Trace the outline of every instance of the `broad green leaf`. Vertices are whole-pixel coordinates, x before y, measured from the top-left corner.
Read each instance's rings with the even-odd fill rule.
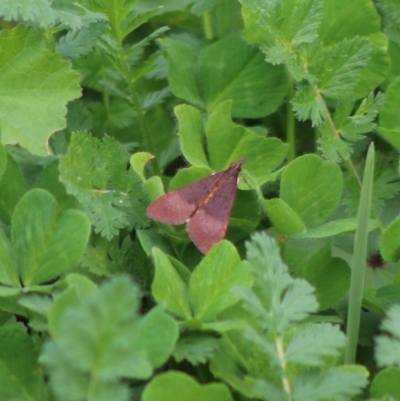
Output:
[[[379,124],[377,130],[383,137],[386,140],[393,146],[397,149],[400,149],[400,117],[398,111],[398,105],[400,101],[400,77],[392,81],[386,90],[385,95],[384,102],[379,114]]]
[[[52,195],[42,189],[34,189],[24,195],[16,206],[13,214],[11,231],[13,245],[22,282],[26,286],[36,285],[51,280],[75,266],[81,258],[87,243],[90,231],[90,224],[85,214],[80,211],[71,209],[60,212],[56,201]]]
[[[167,360],[170,356],[174,348],[179,335],[178,326],[174,319],[162,311],[162,308],[158,306],[154,308],[143,317],[140,322],[140,327],[138,331],[138,340],[136,346],[147,350],[147,355],[151,363],[154,368],[161,367]],[[163,335],[159,335],[161,331]]]
[[[180,127],[178,134],[180,137],[180,144],[182,152],[186,159],[193,165],[203,167],[208,167],[208,163],[204,146],[205,136],[202,116],[198,110],[188,105],[180,105],[174,108],[175,114],[179,121]]]
[[[20,285],[17,266],[11,243],[2,229],[0,227],[0,283],[8,286],[15,287],[20,287]]]
[[[16,204],[27,190],[27,184],[20,168],[16,161],[9,155],[7,155],[6,169],[0,181],[0,219],[5,225],[9,226],[11,222],[11,217]]]
[[[49,331],[52,337],[56,339],[60,334],[60,323],[62,320],[63,315],[67,309],[77,307],[97,291],[96,285],[86,277],[78,274],[72,273],[67,276],[65,280],[66,280],[68,287],[59,295],[55,299],[49,312],[48,319]]]
[[[255,195],[254,191],[244,191],[238,190],[235,199],[233,207],[230,218],[230,227],[239,227],[243,232],[242,238],[246,233],[250,233],[254,231],[260,222],[261,214],[260,206],[258,200]],[[231,238],[228,234],[228,238],[232,239]]]
[[[305,226],[295,211],[286,203],[282,199],[276,198],[269,200],[264,200],[263,203],[269,218],[271,222],[277,231],[282,234],[287,235],[292,235],[301,232],[305,230]]]
[[[389,37],[389,44],[388,53],[390,57],[391,64],[391,68],[389,72],[386,77],[385,81],[381,84],[381,87],[386,90],[387,86],[400,75],[400,46],[397,42],[396,44],[395,38],[390,38],[390,34]]]
[[[168,78],[171,89],[174,95],[181,98],[198,107],[203,107],[203,101],[201,97],[197,74],[198,64],[198,53],[199,49],[192,48],[184,43],[169,39],[161,39],[160,42],[164,50],[167,54],[168,64]]]
[[[35,188],[40,188],[45,190],[51,193],[55,198],[57,202],[62,210],[74,208],[77,208],[77,204],[76,199],[72,196],[68,195],[65,188],[59,179],[59,171],[58,169],[59,165],[58,160],[54,160],[45,167],[39,179],[35,183]]]
[[[212,383],[205,385],[201,385],[194,379],[190,376],[181,372],[172,371],[156,376],[146,387],[143,394],[143,401],[212,401],[234,401],[227,387],[221,383]]]
[[[52,133],[65,127],[66,103],[71,100],[80,96],[79,83],[79,74],[71,70],[70,65],[58,55],[47,51],[41,36],[35,34],[33,30],[26,27],[20,26],[11,31],[3,30],[0,35],[0,51],[2,55],[0,66],[2,72],[0,80],[0,114],[2,133],[1,139],[3,144],[19,144],[34,153],[43,155],[47,154],[46,141]]]
[[[214,171],[221,171],[228,168],[231,163],[236,162],[244,156],[246,160],[242,172],[252,186],[257,186],[271,179],[270,173],[279,167],[287,153],[287,145],[274,138],[265,138],[242,126],[237,126],[232,123],[230,112],[232,103],[228,101],[217,106],[208,119],[205,130],[206,146],[210,160],[210,164]],[[200,136],[200,117],[198,111],[190,106],[179,106],[178,114],[181,124],[179,133],[184,144],[185,157],[191,162],[196,163],[196,167],[205,169],[208,163],[204,155],[205,151]],[[196,147],[192,144],[193,129],[196,133]],[[178,186],[187,184],[194,181],[189,179]],[[172,188],[177,188],[176,182],[174,177]],[[204,177],[196,176],[198,180]],[[183,173],[178,172],[178,176]],[[224,146],[220,147],[222,142]]]
[[[169,81],[174,94],[197,106],[202,107],[210,112],[221,103],[229,99],[233,101],[232,113],[234,117],[244,117],[251,118],[262,117],[271,113],[279,107],[287,90],[288,82],[286,74],[283,68],[266,64],[261,53],[255,47],[249,46],[237,33],[225,37],[205,47],[199,45],[195,48],[175,41],[171,39],[163,39],[161,42],[167,54]],[[229,64],[225,61],[229,59]]]
[[[315,253],[296,271],[296,275],[305,278],[315,289],[315,293],[319,306],[319,310],[325,310],[339,302],[348,292],[350,283],[350,268],[344,260],[339,258],[332,258],[331,253],[331,246],[328,244]]]
[[[209,167],[205,167],[191,166],[192,167],[184,168],[180,169],[170,181],[169,190],[174,190],[182,187],[204,178],[211,175],[212,171]]]
[[[164,194],[164,189],[162,181],[160,177],[158,176],[152,176],[147,180],[145,185],[147,190],[148,191],[150,200],[154,200],[160,196]]]
[[[381,300],[384,305],[385,305],[386,309],[391,305],[400,303],[400,286],[399,284],[395,284],[393,285],[389,285],[383,286],[377,289],[376,293],[376,297]]]
[[[278,168],[286,156],[288,147],[279,140],[274,138],[265,138],[244,127],[233,124],[230,115],[231,102],[227,101],[217,106],[215,110],[210,114],[206,127],[206,136],[211,165],[216,171],[220,171],[229,167],[230,163],[238,161],[241,157],[246,157],[246,161],[243,167],[243,172],[244,176],[249,178],[250,184],[256,186],[260,185],[268,179],[269,173]]]
[[[7,163],[7,153],[5,148],[1,143],[0,145],[0,181],[1,183],[2,179],[4,173],[6,169]]]
[[[400,221],[399,219],[392,222],[385,230],[380,238],[379,243],[379,247],[381,255],[383,259],[389,262],[397,262],[400,258]]]
[[[305,226],[309,228],[317,226],[321,224],[331,216],[338,206],[342,195],[343,180],[340,168],[337,164],[329,161],[324,161],[317,156],[313,155],[306,155],[298,158],[292,162],[287,166],[282,174],[282,178],[280,192],[280,198],[290,206],[298,215]]]
[[[388,399],[387,397],[392,397],[389,399],[395,400],[400,399],[400,389],[399,385],[400,377],[400,368],[396,367],[390,367],[382,370],[377,373],[372,382],[370,390],[370,397],[374,399]]]
[[[309,239],[324,238],[337,235],[345,232],[354,231],[356,227],[357,223],[356,218],[349,218],[345,219],[330,221],[319,226],[312,228],[307,228],[305,231],[293,234],[292,236],[293,238],[304,239],[311,238]],[[371,231],[379,227],[379,223],[375,220],[369,218],[368,225],[368,231]]]
[[[155,265],[155,275],[152,287],[152,294],[157,303],[167,310],[183,319],[188,319],[192,317],[192,312],[189,304],[187,277],[182,277],[181,272],[176,270],[169,257],[156,247],[152,249]],[[184,268],[182,264],[182,269]]]
[[[143,182],[145,181],[144,172],[145,165],[146,165],[148,161],[150,161],[153,157],[150,153],[144,152],[137,152],[132,155],[130,159],[130,163],[133,169],[136,173],[142,180]]]
[[[213,246],[194,271],[191,276],[190,281],[189,295],[195,318],[201,321],[205,321],[215,319],[217,315],[225,309],[238,301],[238,299],[230,290],[231,286],[242,285],[246,287],[250,287],[253,281],[246,265],[241,262],[238,254],[234,246],[227,241],[223,241]]]
[[[198,63],[201,91],[206,108],[209,112],[226,100],[233,100],[232,117],[251,118],[263,117],[275,111],[281,103],[286,93],[288,85],[287,75],[283,68],[265,63],[263,54],[253,47],[248,45],[237,33],[226,37],[205,48],[200,54]]]
[[[23,401],[38,400],[47,400],[49,394],[44,382],[44,378],[37,362],[37,354],[35,344],[20,324],[8,324],[0,328],[0,398],[3,400],[19,400]]]
[[[171,244],[166,237],[161,234],[159,230],[153,229],[148,229],[144,230],[137,230],[136,233],[141,246],[146,255],[151,256],[153,246],[159,249],[168,254],[173,254],[173,248]]]

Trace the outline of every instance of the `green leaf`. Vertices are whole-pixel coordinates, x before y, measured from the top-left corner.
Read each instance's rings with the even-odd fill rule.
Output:
[[[183,319],[189,319],[192,315],[192,311],[189,304],[188,289],[188,279],[189,273],[184,266],[177,261],[172,262],[172,258],[169,257],[156,247],[152,251],[155,264],[155,275],[152,287],[152,294],[158,304],[161,304],[164,308]]]
[[[63,156],[60,160],[60,180],[65,185],[67,192],[77,198],[94,226],[95,232],[110,240],[117,234],[119,229],[129,226],[129,209],[130,203],[127,195],[130,183],[126,168],[128,161],[128,156],[125,150],[112,138],[107,136],[101,141],[84,132],[73,134],[67,155]]]
[[[288,82],[284,69],[266,64],[261,53],[257,49],[246,44],[237,33],[225,37],[208,46],[200,45],[192,47],[171,39],[163,39],[161,42],[168,58],[168,76],[172,91],[177,96],[182,98],[196,106],[205,108],[209,113],[221,103],[229,99],[233,100],[232,116],[237,117],[244,117],[253,118],[265,116],[275,111],[282,101],[287,89]],[[229,59],[230,63],[225,62]]]
[[[235,247],[227,241],[221,241],[210,250],[193,272],[190,279],[189,295],[191,302],[194,318],[203,321],[215,319],[218,314],[230,306],[238,302],[237,296],[230,292],[230,288],[236,285],[242,285],[246,287],[251,287],[253,281],[246,265],[241,262]]]
[[[241,3],[245,6],[242,11],[246,28],[244,33],[246,39],[253,43],[261,43],[263,52],[265,53],[267,61],[273,64],[279,64],[285,61],[288,63],[293,56],[293,50],[296,51],[302,45],[315,42],[318,37],[317,30],[321,22],[322,14],[322,6],[320,0],[295,1],[275,2],[262,2],[251,0],[241,0]]]
[[[145,167],[146,165],[153,157],[150,153],[146,152],[137,152],[132,155],[130,159],[130,163],[132,167],[136,174],[140,177],[143,182],[145,181],[144,172]]]
[[[21,20],[30,23],[35,23],[43,28],[56,22],[56,14],[55,10],[51,8],[51,2],[47,0],[38,0],[33,2],[27,1],[16,3],[11,0],[5,0],[1,3],[0,10],[0,15],[2,15],[5,21],[14,21]]]
[[[392,222],[385,230],[380,238],[379,243],[379,247],[381,255],[385,261],[394,262],[399,261],[400,257],[400,221],[399,219]]]
[[[320,128],[321,136],[319,140],[320,148],[326,158],[332,161],[337,162],[348,159],[353,151],[353,143],[364,138],[364,134],[372,131],[376,125],[374,121],[383,103],[383,95],[379,93],[375,96],[371,92],[359,105],[356,111],[353,114],[354,102],[349,99],[343,99],[338,105],[335,111],[334,119],[334,127],[327,119]]]
[[[319,310],[325,310],[337,304],[348,292],[350,283],[350,268],[344,260],[339,258],[332,258],[331,253],[331,246],[328,244],[322,247],[303,263],[299,269],[296,269],[296,275],[306,279],[315,289],[315,294],[319,304]]]
[[[372,50],[370,54],[368,62],[365,68],[361,73],[360,80],[354,91],[354,98],[362,98],[372,91],[383,81],[390,69],[390,61],[387,51],[388,41],[385,35],[381,31],[381,18],[374,5],[370,0],[356,0],[342,4],[338,9],[336,0],[323,0],[323,17],[319,31],[320,36],[326,45],[330,45],[341,41],[346,38],[356,38],[357,36],[368,40],[372,46]],[[350,17],[352,22],[348,23]]]
[[[15,207],[12,219],[12,241],[17,260],[18,269],[24,286],[29,286],[40,284],[53,279],[75,266],[81,258],[87,243],[90,231],[90,224],[86,216],[80,211],[71,209],[60,212],[56,201],[52,195],[42,189],[34,189],[24,195]]]
[[[393,397],[389,399],[400,400],[400,388],[398,385],[400,378],[400,369],[397,367],[391,367],[382,370],[377,373],[372,382],[370,390],[370,397],[376,399],[385,399],[382,397]]]
[[[95,284],[87,278],[78,274],[71,273],[67,276],[65,280],[68,286],[61,294],[56,297],[50,310],[48,316],[49,331],[52,337],[57,339],[61,333],[60,332],[60,325],[65,311],[69,308],[79,307],[80,304],[85,301],[97,291],[97,288]]]
[[[219,105],[209,116],[205,130],[206,134],[207,151],[200,134],[200,117],[197,111],[191,106],[181,106],[177,108],[178,118],[182,119],[179,132],[185,157],[192,162],[203,168],[204,174],[201,178],[196,172],[196,180],[207,176],[204,167],[210,164],[214,171],[221,171],[228,168],[230,164],[237,161],[243,157],[247,157],[242,172],[251,185],[257,186],[271,179],[270,175],[271,171],[276,169],[283,161],[287,152],[287,145],[274,138],[265,138],[244,127],[233,124],[230,116],[231,102],[227,101]],[[179,182],[179,187],[194,181],[188,178],[184,183]],[[196,134],[195,147],[192,143],[193,129]],[[206,162],[205,153],[209,153],[210,162]],[[174,178],[172,187],[178,187]],[[224,143],[222,149],[220,143]]]
[[[263,203],[265,207],[268,217],[275,228],[279,233],[286,235],[292,235],[301,232],[305,230],[305,226],[295,211],[286,203],[282,199],[276,198],[275,199],[263,200]]]
[[[261,353],[259,347],[254,343],[247,340],[241,335],[235,331],[223,334],[218,347],[213,358],[210,362],[210,370],[216,378],[221,378],[225,381],[237,391],[249,398],[259,398],[255,392],[254,384],[256,375],[267,373],[271,366],[271,361],[265,358],[265,354]],[[270,392],[264,394],[270,395]]]
[[[311,228],[320,225],[329,218],[338,206],[342,195],[343,180],[341,171],[339,166],[329,161],[322,161],[318,156],[312,155],[306,155],[298,158],[289,164],[285,169],[282,175],[280,194],[280,198],[292,208],[297,214],[306,227]]]
[[[339,121],[338,117],[340,113],[339,105],[336,111],[334,120],[342,136],[345,140],[354,142],[363,138],[362,134],[370,132],[375,128],[376,124],[374,121],[383,103],[384,99],[383,95],[379,93],[375,95],[371,92],[361,103],[354,114],[351,116],[347,115]]]
[[[178,327],[174,319],[162,311],[162,307],[155,307],[142,318],[140,322],[140,326],[138,330],[138,336],[137,347],[143,349],[147,350],[147,356],[153,368],[161,367],[169,358],[175,346],[175,344],[178,338]],[[160,330],[162,330],[162,336],[160,336]]]
[[[318,324],[306,324],[299,326],[294,333],[286,350],[286,357],[288,362],[294,364],[312,366],[323,366],[325,362],[324,358],[329,357],[335,357],[339,356],[339,349],[344,347],[346,343],[346,338],[339,325],[334,325],[327,323],[322,323]]]
[[[198,110],[188,105],[180,105],[174,108],[175,114],[179,121],[180,127],[178,133],[180,137],[180,144],[182,153],[185,157],[192,165],[204,167],[208,167],[208,163],[204,147],[205,136],[202,117]]]
[[[248,178],[251,185],[257,186],[267,181],[269,174],[281,164],[286,156],[287,152],[287,145],[274,138],[265,138],[261,137],[250,130],[244,127],[233,124],[230,115],[231,101],[226,101],[218,106],[210,115],[206,127],[206,135],[209,155],[211,164],[216,171],[222,170],[228,167],[230,163],[237,161],[242,157],[246,157],[246,161],[243,167],[246,179]],[[223,148],[220,144],[224,144]]]
[[[10,240],[9,240],[2,229],[0,227],[0,283],[9,286],[16,287],[20,287],[20,284],[15,256],[13,252]]]
[[[172,350],[178,335],[178,329],[174,320],[166,315],[158,308],[143,317],[139,317],[137,313],[139,290],[126,276],[115,277],[74,307],[66,308],[60,320],[59,330],[56,338],[46,343],[40,359],[48,371],[52,388],[57,397],[67,400],[86,399],[90,401],[119,399],[128,401],[128,386],[122,380],[123,378],[146,379],[151,376],[155,367],[164,362]],[[162,336],[155,334],[162,332]]]
[[[19,400],[24,401],[39,400],[48,400],[49,396],[40,367],[37,362],[37,354],[34,343],[20,324],[8,324],[0,327],[0,398],[4,400]]]
[[[136,234],[143,250],[147,254],[145,255],[151,256],[153,246],[159,249],[168,254],[173,254],[173,247],[166,237],[161,234],[159,230],[153,229],[148,229],[144,230],[136,230]]]
[[[334,236],[343,233],[355,230],[357,225],[357,218],[349,218],[345,219],[330,221],[317,227],[306,229],[305,231],[292,234],[293,238],[301,239],[305,239],[310,238],[310,239],[323,238]],[[369,218],[368,225],[368,231],[371,231],[379,227],[379,223],[375,220]]]
[[[13,158],[8,153],[7,155],[6,169],[0,181],[0,218],[5,225],[9,226],[11,222],[11,217],[16,204],[27,190],[27,184],[19,166]]]
[[[381,335],[376,339],[376,357],[379,367],[388,366],[399,366],[400,362],[400,305],[394,305],[387,311],[386,316],[381,325],[381,330],[387,332],[391,336]]]
[[[313,373],[299,375],[295,381],[293,387],[293,394],[296,399],[300,401],[316,401],[326,399],[338,398],[339,399],[350,399],[360,393],[363,387],[367,385],[367,379],[366,374],[363,375],[358,372],[354,372],[345,366],[340,368],[332,368],[327,371],[325,375],[321,377],[319,374]]]
[[[234,291],[243,301],[244,306],[255,318],[258,323],[270,332],[282,333],[289,329],[291,325],[304,319],[311,313],[315,312],[318,306],[314,294],[314,289],[303,279],[293,279],[290,275],[288,269],[282,262],[276,242],[262,233],[258,233],[252,236],[252,242],[247,243],[247,258],[250,263],[251,269],[254,279],[254,291],[240,286]]]
[[[189,400],[194,401],[207,401],[211,400],[226,401],[233,401],[233,400],[227,387],[221,383],[213,383],[205,385],[198,384],[193,378],[186,374],[181,372],[170,371],[157,376],[146,386],[143,395],[143,401],[185,401]]]
[[[294,97],[291,102],[296,116],[300,121],[304,121],[310,118],[313,126],[320,126],[327,116],[327,110],[324,104],[323,100],[317,93],[316,89],[312,86],[308,84],[300,84],[296,93]]]
[[[105,30],[106,22],[105,16],[101,14],[97,14],[99,20],[90,21],[84,21],[87,23],[79,30],[73,30],[69,31],[57,41],[56,51],[65,58],[74,59],[84,56],[90,52],[95,44],[97,43],[98,39]]]
[[[323,94],[328,97],[337,99],[344,98],[351,96],[354,89],[359,80],[360,75],[367,63],[369,55],[371,51],[371,47],[366,39],[356,37],[350,40],[345,39],[325,50],[321,57],[322,62],[315,66],[315,71],[311,70],[311,73],[319,79],[319,87]]]
[[[58,169],[59,165],[58,160],[54,160],[45,166],[41,175],[35,183],[35,188],[40,188],[45,190],[51,193],[55,198],[60,207],[60,209],[64,210],[72,208],[77,208],[77,203],[74,197],[67,194],[64,186],[59,180],[59,171]]]
[[[1,143],[0,146],[0,182],[2,181],[3,175],[6,170],[7,162],[7,153],[5,148]]]
[[[379,120],[378,131],[383,137],[386,140],[393,146],[397,149],[400,149],[400,118],[397,107],[399,103],[400,99],[400,77],[393,80],[386,90],[384,102],[380,110],[379,115]]]
[[[181,335],[174,350],[173,356],[178,363],[185,359],[195,366],[199,364],[204,364],[214,356],[215,352],[219,345],[218,339],[207,333],[195,332],[190,332]]]
[[[380,300],[382,300],[382,305],[383,303],[386,308],[387,309],[391,305],[400,303],[400,285],[398,284],[394,284],[392,285],[385,285],[376,290],[376,298]]]
[[[0,35],[0,49],[2,56],[0,67],[2,71],[0,82],[0,118],[2,122],[2,144],[19,144],[34,153],[43,155],[47,154],[46,141],[50,134],[65,127],[66,103],[80,96],[79,85],[79,74],[71,70],[70,65],[58,55],[51,53],[45,49],[42,39],[26,27],[20,26],[11,31],[3,30]]]

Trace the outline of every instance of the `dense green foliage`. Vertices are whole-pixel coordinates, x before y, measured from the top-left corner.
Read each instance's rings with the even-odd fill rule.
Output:
[[[400,400],[400,301],[400,188],[398,152],[400,148],[400,0],[122,0],[0,0],[0,399],[28,401],[182,401],[285,400],[308,401],[365,399]],[[184,227],[151,222],[145,213],[149,203],[168,190],[176,189],[225,168],[245,156],[226,239],[213,246],[204,256],[192,244]]]

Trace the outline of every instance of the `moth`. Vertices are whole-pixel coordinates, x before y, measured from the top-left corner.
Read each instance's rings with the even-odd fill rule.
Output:
[[[177,225],[187,223],[187,229],[190,239],[203,254],[207,253],[212,246],[224,238],[227,230],[230,215],[236,193],[238,176],[246,159],[243,158],[238,161],[231,164],[229,168],[181,188],[171,191],[158,198],[149,205],[146,213],[148,217],[154,220],[173,225]]]

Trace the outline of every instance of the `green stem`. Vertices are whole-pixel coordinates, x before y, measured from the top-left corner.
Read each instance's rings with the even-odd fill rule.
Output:
[[[211,16],[210,12],[206,11],[208,12],[204,12],[202,16],[204,33],[205,38],[209,40],[213,39],[214,36],[212,27]]]
[[[368,223],[371,213],[372,194],[375,152],[373,143],[371,143],[368,150],[363,179],[357,219],[357,224],[351,270],[351,279],[349,297],[349,306],[347,322],[347,335],[348,341],[345,354],[345,363],[350,364],[355,363],[360,323],[363,290],[367,250],[368,230]]]

